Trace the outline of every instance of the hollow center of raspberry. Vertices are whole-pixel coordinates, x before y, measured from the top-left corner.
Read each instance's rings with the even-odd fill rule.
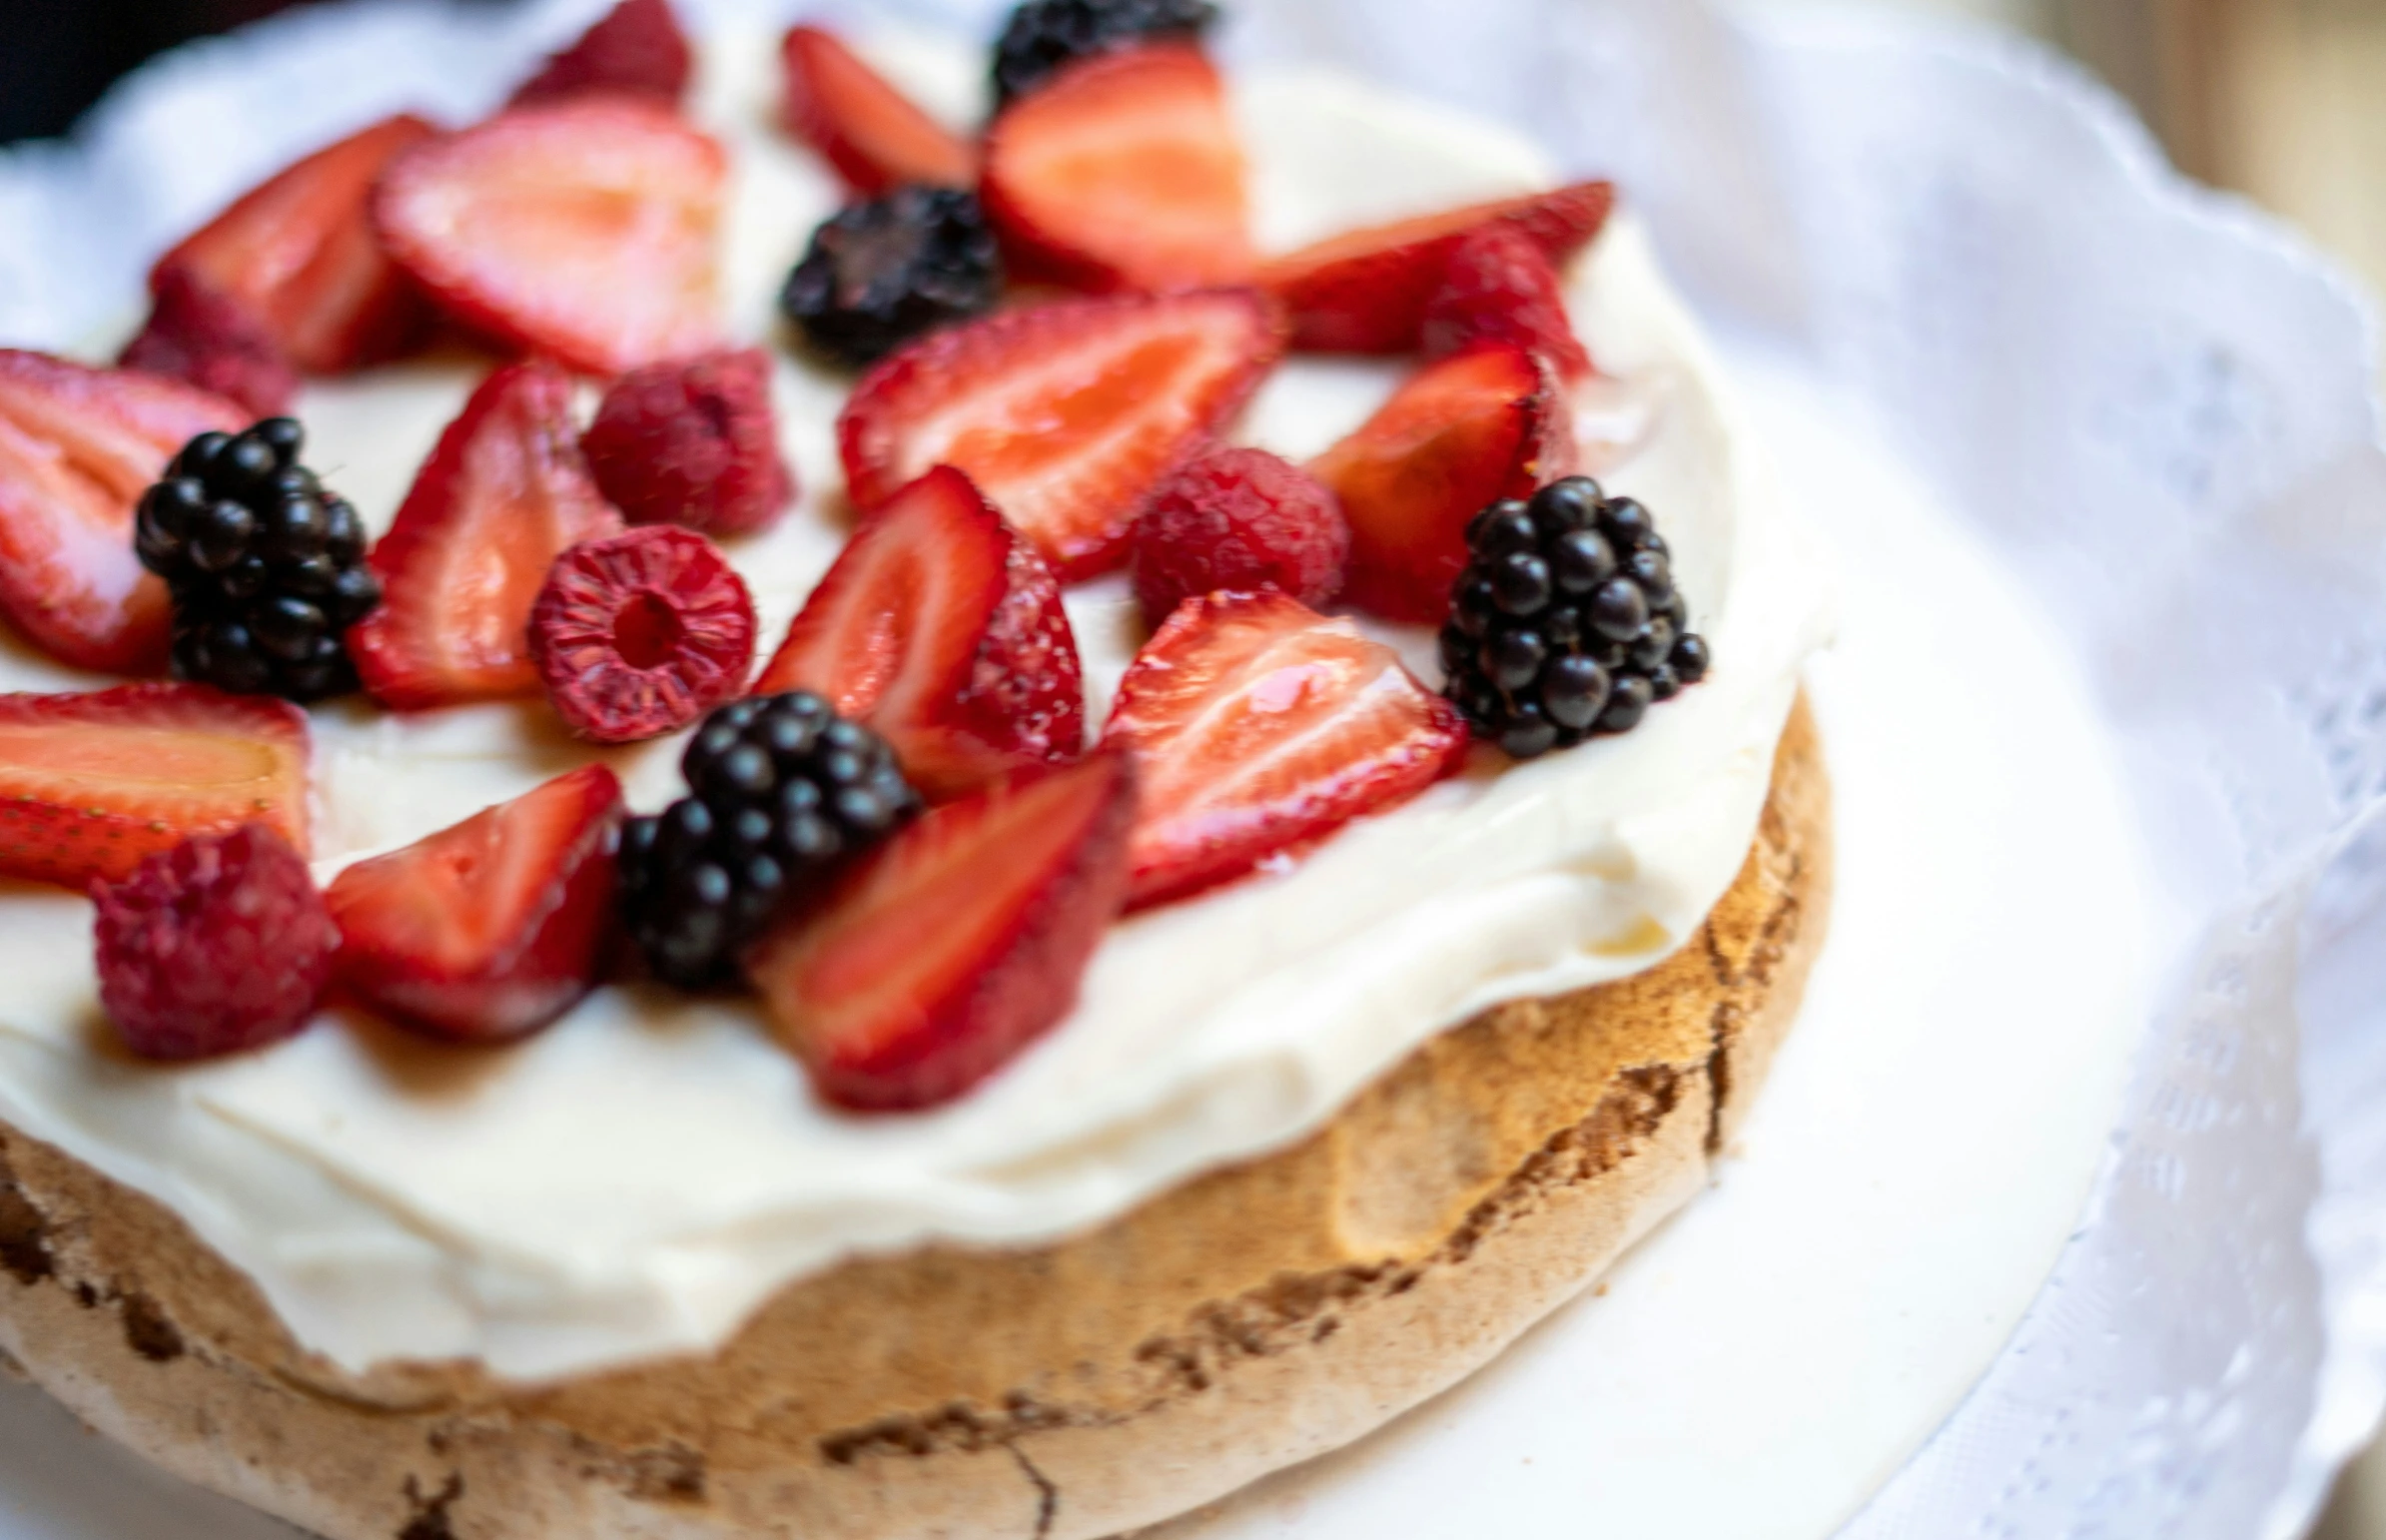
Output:
[[[677,610],[659,595],[643,591],[628,598],[614,614],[613,644],[624,662],[633,669],[647,670],[661,667],[678,655],[687,633]]]

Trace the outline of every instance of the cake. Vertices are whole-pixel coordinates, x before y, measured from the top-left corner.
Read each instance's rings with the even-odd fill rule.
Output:
[[[1831,865],[1827,783],[1798,668],[1826,631],[1817,567],[1736,427],[1726,388],[1631,215],[1580,192],[1556,333],[1529,277],[1558,179],[1508,136],[1337,78],[1249,70],[1219,89],[1181,16],[1164,7],[1055,72],[1016,23],[981,211],[1019,275],[1115,298],[1022,297],[991,320],[965,284],[877,316],[784,289],[804,341],[774,350],[769,390],[796,504],[762,471],[703,512],[621,528],[640,495],[629,385],[613,385],[583,445],[605,495],[546,496],[535,642],[489,671],[402,633],[459,569],[373,555],[377,606],[344,643],[371,704],[286,658],[250,684],[327,700],[305,711],[246,696],[239,741],[311,743],[310,796],[250,809],[311,855],[345,935],[282,980],[342,975],[308,1030],[200,1064],[138,1065],[130,1009],[100,1013],[91,899],[27,885],[0,892],[0,1347],[95,1426],[191,1478],[331,1536],[1107,1534],[1160,1520],[1373,1428],[1479,1365],[1701,1186],[1763,1079],[1823,937]],[[999,721],[864,710],[953,849],[990,785],[1083,785],[1084,828],[1013,815],[1004,853],[1050,835],[1053,931],[1101,912],[1069,974],[1061,1010],[999,1010],[1000,1031],[893,1065],[823,1033],[817,924],[747,955],[769,1000],[814,991],[776,1044],[752,1001],[618,975],[576,1004],[612,939],[548,923],[496,993],[370,964],[374,884],[454,827],[546,830],[572,873],[608,869],[620,802],[651,818],[679,799],[686,727],[749,685],[698,656],[646,695],[593,697],[568,610],[625,562],[662,563],[708,604],[703,635],[781,684],[857,699],[828,665],[912,553],[978,543],[1011,607]],[[653,7],[632,0],[507,113],[455,137],[398,121],[359,153],[385,242],[448,315],[598,379],[665,369],[660,393],[753,388],[668,368],[695,345],[778,342],[782,279],[825,222],[867,247],[893,223],[971,245],[952,199],[866,195],[966,175],[978,155],[882,77],[962,122],[971,53],[931,39],[880,43],[874,71],[829,34],[707,39],[685,128]],[[1494,665],[1434,639],[1450,599],[1517,547],[1485,519],[1407,547],[1367,500],[1420,484],[1377,408],[1435,369],[1478,393],[1521,358],[1513,492],[1563,484],[1619,547],[1651,516],[1712,668],[1609,733],[1575,732],[1464,687]],[[405,316],[359,310],[331,363],[166,263],[134,359],[204,388],[154,386],[174,434],[238,427],[296,393],[305,462],[381,537],[404,501],[470,527],[476,431],[431,454],[443,426],[578,409],[554,365],[491,369],[488,344],[413,344]],[[1263,385],[1223,384],[1197,415],[1310,470],[1295,481],[1213,450],[1142,473],[1135,505],[1165,476],[1195,534],[1172,548],[1161,517],[1090,526],[904,461],[903,439],[1014,331],[1058,359],[1134,334],[1197,350],[1244,323]],[[443,172],[545,147],[613,135],[667,168],[663,204],[723,177],[722,338],[658,304],[611,328],[544,312],[477,269],[471,218],[438,225]],[[1120,786],[1183,809],[1241,773],[1232,759],[1170,770],[1185,718],[1153,681],[1196,675],[1228,636],[1365,671],[1368,708],[1366,803],[1318,801],[1252,837],[1129,841]],[[1249,240],[1119,241],[1037,177],[1122,99],[1162,141],[1228,109],[1248,160]],[[1279,253],[1454,206],[1527,239],[1485,243],[1472,290],[1440,247],[1422,293],[1341,306],[1348,267]],[[1349,546],[1275,540],[1273,594],[1203,596],[1219,505],[1254,497],[1272,531],[1319,479],[1350,509]],[[140,667],[37,632],[20,603],[0,687],[56,700]],[[628,874],[630,930],[654,975],[707,964],[680,911]],[[1127,720],[1143,734],[1070,770],[984,768],[985,755],[1076,763],[1091,728]],[[185,636],[213,579],[152,538]],[[1080,696],[1035,646],[1061,609]],[[850,912],[876,891],[845,866],[824,904]],[[1596,485],[1559,478],[1558,423]],[[186,676],[249,666],[183,646]],[[962,914],[1004,866],[979,856]],[[881,354],[857,382],[834,352]]]

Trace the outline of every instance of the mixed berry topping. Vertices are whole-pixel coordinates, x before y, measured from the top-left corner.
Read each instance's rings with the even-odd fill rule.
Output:
[[[780,450],[770,390],[771,361],[762,349],[711,353],[634,370],[611,385],[580,443],[589,468],[602,494],[633,523],[674,523],[718,538],[757,532],[778,520],[795,494],[795,480]]]
[[[877,843],[917,812],[921,804],[885,741],[866,728],[839,718],[825,699],[806,690],[740,701],[715,711],[686,749],[682,770],[691,792],[657,816],[629,820],[620,851],[622,898],[628,930],[659,979],[684,988],[714,988],[735,978],[738,953],[794,898],[852,855]]]
[[[1014,9],[996,45],[993,74],[999,105],[1030,92],[1070,62],[1156,37],[1196,38],[1218,20],[1218,8],[1207,0],[1030,0]]]
[[[287,1038],[305,1026],[331,976],[341,937],[303,857],[270,826],[250,823],[228,833],[196,835],[173,848],[150,855],[124,881],[94,883],[97,959],[102,1003],[133,1053],[152,1060],[191,1061],[244,1052]]]
[[[1687,606],[1672,580],[1667,547],[1645,506],[1627,497],[1607,497],[1589,477],[1571,476],[1542,488],[1527,501],[1504,500],[1485,509],[1467,529],[1468,563],[1457,584],[1439,643],[1450,695],[1478,733],[1518,759],[1636,727],[1649,708],[1703,677],[1710,663],[1706,641],[1688,629]]]
[[[955,189],[913,185],[847,207],[820,226],[781,294],[781,309],[812,346],[831,357],[856,366],[871,364],[905,343],[934,329],[991,312],[1002,294],[1003,270],[998,244],[975,194]]]
[[[1221,590],[1248,592],[1272,588],[1312,607],[1330,600],[1340,590],[1349,547],[1350,529],[1334,494],[1309,472],[1261,449],[1219,444],[1198,451],[1158,483],[1133,529],[1135,590],[1147,622],[1157,628],[1187,599]]]
[[[662,524],[576,545],[556,560],[530,614],[530,656],[559,715],[576,735],[596,743],[619,744],[656,737],[688,725],[741,690],[753,660],[757,623],[748,586],[711,541],[692,531]]]
[[[191,440],[170,466],[168,475],[142,497],[135,544],[142,563],[167,581],[174,608],[173,662],[178,675],[239,694],[271,694],[304,703],[355,690],[357,672],[346,645],[347,632],[381,604],[382,586],[366,564],[367,532],[357,512],[298,461],[304,432],[297,420],[278,416],[237,434],[205,433]]]

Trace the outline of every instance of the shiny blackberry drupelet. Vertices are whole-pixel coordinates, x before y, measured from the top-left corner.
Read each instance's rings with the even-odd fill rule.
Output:
[[[359,683],[345,643],[346,631],[381,604],[381,585],[366,565],[367,532],[354,507],[326,489],[299,461],[304,429],[292,418],[265,419],[236,436],[212,431],[191,440],[140,502],[135,545],[142,564],[167,582],[173,605],[173,661],[176,675],[240,694],[269,694],[304,703],[353,691]]]
[[[1672,581],[1667,548],[1645,507],[1628,497],[1607,498],[1589,477],[1573,476],[1549,484],[1527,501],[1496,502],[1475,517],[1467,531],[1470,559],[1454,589],[1451,614],[1439,637],[1448,694],[1480,736],[1516,758],[1528,758],[1596,736],[1629,732],[1655,702],[1667,700],[1704,676],[1711,661],[1705,640],[1687,628],[1687,606]]]
[[[682,767],[691,792],[657,816],[629,819],[619,853],[622,901],[627,930],[659,979],[686,989],[712,989],[735,982],[738,952],[761,933],[784,906],[851,856],[878,842],[919,811],[921,803],[885,741],[868,729],[840,718],[820,695],[799,691],[735,702],[708,715],[685,751]]]
[[[1219,9],[1207,0],[1030,0],[1014,9],[997,44],[993,71],[998,107],[1031,90],[1055,72],[1075,60],[1152,37],[1199,35],[1216,21]]]
[[[781,294],[781,310],[816,350],[856,366],[871,364],[903,344],[941,326],[983,315],[996,307],[1004,282],[999,246],[976,196],[966,191],[908,185],[876,199],[847,206],[816,229],[806,254],[791,274]]]

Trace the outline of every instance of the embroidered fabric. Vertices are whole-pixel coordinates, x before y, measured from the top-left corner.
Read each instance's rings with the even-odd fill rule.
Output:
[[[1958,1412],[1843,1531],[1846,1540],[1923,1536],[2292,1536],[2308,1524],[2338,1463],[2373,1432],[2386,1397],[2386,1122],[2369,1117],[2386,1081],[2386,458],[2371,382],[2376,339],[2365,304],[2323,259],[2243,205],[2184,184],[2105,91],[2039,50],[1988,36],[1878,17],[1735,19],[1675,0],[1286,0],[1246,6],[1225,46],[1246,56],[1320,58],[1512,125],[1633,189],[1676,275],[1722,331],[1787,349],[1867,408],[1882,433],[2046,602],[2109,716],[2160,877],[2195,939],[2173,957],[2092,1201],[2035,1306]],[[497,100],[525,57],[574,30],[596,6],[567,0],[510,10],[417,0],[350,0],[178,53],[128,83],[74,142],[0,155],[0,339],[63,348],[115,325],[148,257],[234,191],[345,127],[411,104],[466,118]],[[906,0],[878,11],[984,29],[996,7],[972,0]],[[768,0],[680,0],[699,17],[786,9]]]

